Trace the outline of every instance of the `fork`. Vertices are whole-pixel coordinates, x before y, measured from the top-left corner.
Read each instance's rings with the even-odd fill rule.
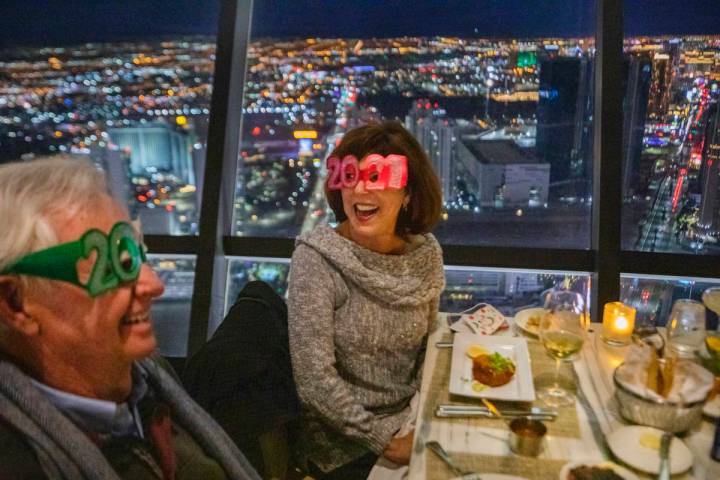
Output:
[[[483,480],[480,474],[472,471],[468,471],[461,469],[437,441],[426,441],[425,446],[434,452],[439,458],[445,462],[455,475],[460,476],[464,480]]]

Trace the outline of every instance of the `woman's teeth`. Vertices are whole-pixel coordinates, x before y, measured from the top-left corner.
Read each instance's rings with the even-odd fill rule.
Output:
[[[143,314],[128,315],[123,319],[122,324],[128,325],[131,324],[137,324],[149,321],[149,316],[147,312],[141,313]]]
[[[361,218],[367,218],[374,214],[378,211],[379,207],[372,205],[356,204],[355,207],[356,215]]]

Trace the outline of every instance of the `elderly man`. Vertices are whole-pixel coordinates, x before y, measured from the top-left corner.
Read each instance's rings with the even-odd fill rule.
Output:
[[[254,479],[259,477],[230,439],[208,415],[190,399],[154,354],[157,345],[149,315],[151,302],[163,293],[163,283],[146,263],[143,247],[123,208],[107,195],[104,176],[87,162],[68,159],[48,159],[0,166],[0,479],[48,478],[53,479]]]

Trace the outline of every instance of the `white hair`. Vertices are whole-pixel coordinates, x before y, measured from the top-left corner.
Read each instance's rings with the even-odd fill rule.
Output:
[[[19,258],[31,252],[46,248],[58,242],[57,235],[50,221],[51,217],[58,214],[73,216],[80,212],[91,211],[97,201],[108,193],[105,175],[86,159],[66,156],[58,156],[22,162],[0,165],[0,271]]]

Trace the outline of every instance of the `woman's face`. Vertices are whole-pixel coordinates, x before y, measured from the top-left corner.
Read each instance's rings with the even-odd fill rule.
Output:
[[[352,236],[356,240],[376,240],[383,237],[397,237],[395,230],[399,213],[407,194],[405,189],[366,190],[364,180],[359,180],[354,188],[342,188],[341,192],[344,211],[348,219]],[[359,164],[360,169],[364,169],[368,158],[364,158]]]

